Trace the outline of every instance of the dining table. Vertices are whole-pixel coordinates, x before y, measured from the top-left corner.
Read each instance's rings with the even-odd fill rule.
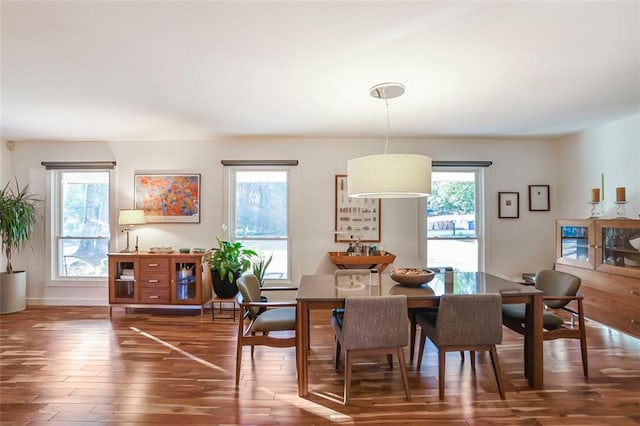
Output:
[[[453,272],[453,280],[445,278],[445,273],[438,273],[430,282],[415,286],[405,286],[396,282],[387,274],[373,272],[369,281],[363,282],[356,276],[351,280],[343,274],[311,275],[302,275],[296,296],[296,332],[297,336],[296,357],[298,376],[298,393],[301,398],[309,395],[308,357],[310,348],[310,310],[330,310],[344,307],[345,298],[352,296],[377,296],[399,294],[406,295],[408,308],[433,307],[438,305],[441,296],[448,294],[476,294],[497,293],[501,294],[503,304],[526,304],[526,308],[524,356],[524,374],[531,389],[543,389],[543,292],[532,286],[526,286],[486,272]]]

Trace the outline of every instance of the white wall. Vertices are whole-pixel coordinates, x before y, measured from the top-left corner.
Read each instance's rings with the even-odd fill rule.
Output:
[[[116,204],[111,211],[133,207],[133,174],[148,172],[186,172],[202,174],[201,224],[149,224],[136,228],[133,235],[139,235],[141,251],[153,246],[194,247],[214,247],[216,236],[223,236],[221,226],[224,220],[223,169],[222,159],[296,159],[300,162],[291,175],[291,226],[293,257],[292,279],[296,283],[302,274],[332,272],[334,268],[327,258],[327,251],[345,248],[333,242],[334,210],[334,174],[345,174],[347,160],[357,156],[382,153],[385,141],[377,139],[256,139],[235,140],[134,142],[18,142],[12,159],[15,171],[21,181],[32,180],[33,189],[45,194],[45,173],[40,161],[116,160]],[[486,240],[487,246],[486,271],[510,278],[545,267],[552,267],[554,259],[554,220],[562,214],[581,214],[582,198],[574,200],[573,213],[567,206],[566,194],[574,190],[566,177],[566,161],[562,156],[567,140],[560,142],[541,139],[423,139],[390,141],[389,152],[427,153],[435,160],[491,160],[494,164],[486,170]],[[49,283],[43,270],[46,251],[43,228],[33,241],[33,252],[16,257],[17,267],[29,269],[28,304],[107,304],[106,283],[79,283],[69,286],[56,286]],[[418,200],[382,200],[382,246],[397,255],[396,265],[420,265],[419,242]],[[527,192],[529,184],[549,184],[551,188],[551,212],[528,212]],[[520,219],[497,219],[497,194],[500,190],[520,192]],[[114,231],[117,240],[113,250],[124,248],[124,235]],[[577,150],[587,149],[574,142]],[[606,135],[614,129],[604,129]]]
[[[605,217],[615,217],[616,210],[615,199],[615,187],[626,186],[627,217],[638,219],[640,212],[640,113],[607,124],[583,133],[559,140],[557,152],[559,161],[558,174],[561,184],[561,202],[559,213],[564,218],[585,218],[590,215],[591,207],[588,203],[591,199],[591,188],[600,187],[602,172],[605,177],[604,199]]]

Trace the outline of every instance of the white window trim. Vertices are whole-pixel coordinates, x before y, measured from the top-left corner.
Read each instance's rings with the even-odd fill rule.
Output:
[[[60,173],[66,171],[78,171],[83,169],[74,168],[72,169],[50,169],[46,175],[46,185],[48,193],[46,197],[45,238],[45,243],[48,248],[48,258],[46,262],[45,273],[45,282],[48,287],[104,287],[108,285],[108,277],[61,277],[56,274],[56,267],[58,256],[58,246],[56,236],[57,228],[61,212],[61,207],[58,201],[60,190]],[[117,231],[117,227],[113,227],[114,219],[112,214],[115,204],[114,177],[114,168],[98,170],[94,168],[88,168],[87,172],[103,171],[109,173],[109,194],[110,216],[109,220],[110,226],[110,236],[109,251],[112,251],[115,239],[114,235]]]
[[[279,284],[292,284],[292,243],[293,237],[291,233],[291,202],[292,184],[291,179],[293,166],[227,166],[227,171],[224,175],[224,197],[227,207],[223,212],[223,222],[222,227],[223,239],[230,241],[235,240],[234,236],[235,201],[230,199],[232,187],[235,192],[236,183],[235,178],[237,171],[284,171],[287,175],[287,274],[288,279],[280,280],[273,280]],[[272,280],[266,280],[267,284]]]
[[[485,271],[485,252],[486,248],[485,229],[485,221],[484,190],[485,186],[484,167],[453,167],[447,166],[443,167],[433,166],[431,170],[441,172],[474,172],[476,176],[476,238],[457,238],[460,239],[473,239],[477,240],[478,248],[478,271]],[[427,204],[427,198],[422,198],[418,204],[419,226],[419,231],[421,236],[419,250],[421,259],[426,266],[427,260],[427,248],[428,234],[427,232],[428,226],[425,213]]]

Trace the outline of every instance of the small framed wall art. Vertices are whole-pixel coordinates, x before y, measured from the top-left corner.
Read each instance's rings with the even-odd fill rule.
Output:
[[[519,218],[519,192],[498,192],[499,214],[498,218]]]
[[[550,185],[529,185],[529,211],[550,211]]]
[[[200,174],[136,174],[134,183],[135,189],[135,208],[144,210],[146,221],[152,223],[200,223]]]
[[[379,242],[381,238],[381,203],[380,199],[355,198],[348,196],[347,179],[347,175],[335,175],[335,242],[348,242],[351,236],[363,242]]]

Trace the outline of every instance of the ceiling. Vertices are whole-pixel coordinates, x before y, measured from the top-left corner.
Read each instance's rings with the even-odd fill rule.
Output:
[[[8,140],[204,140],[235,137],[382,137],[387,127],[384,102],[369,95],[371,85],[394,80],[407,86],[404,96],[389,101],[391,137],[439,137],[554,136],[579,132],[640,111],[640,1],[537,1],[323,2],[105,1],[32,2],[2,0],[1,137]]]

